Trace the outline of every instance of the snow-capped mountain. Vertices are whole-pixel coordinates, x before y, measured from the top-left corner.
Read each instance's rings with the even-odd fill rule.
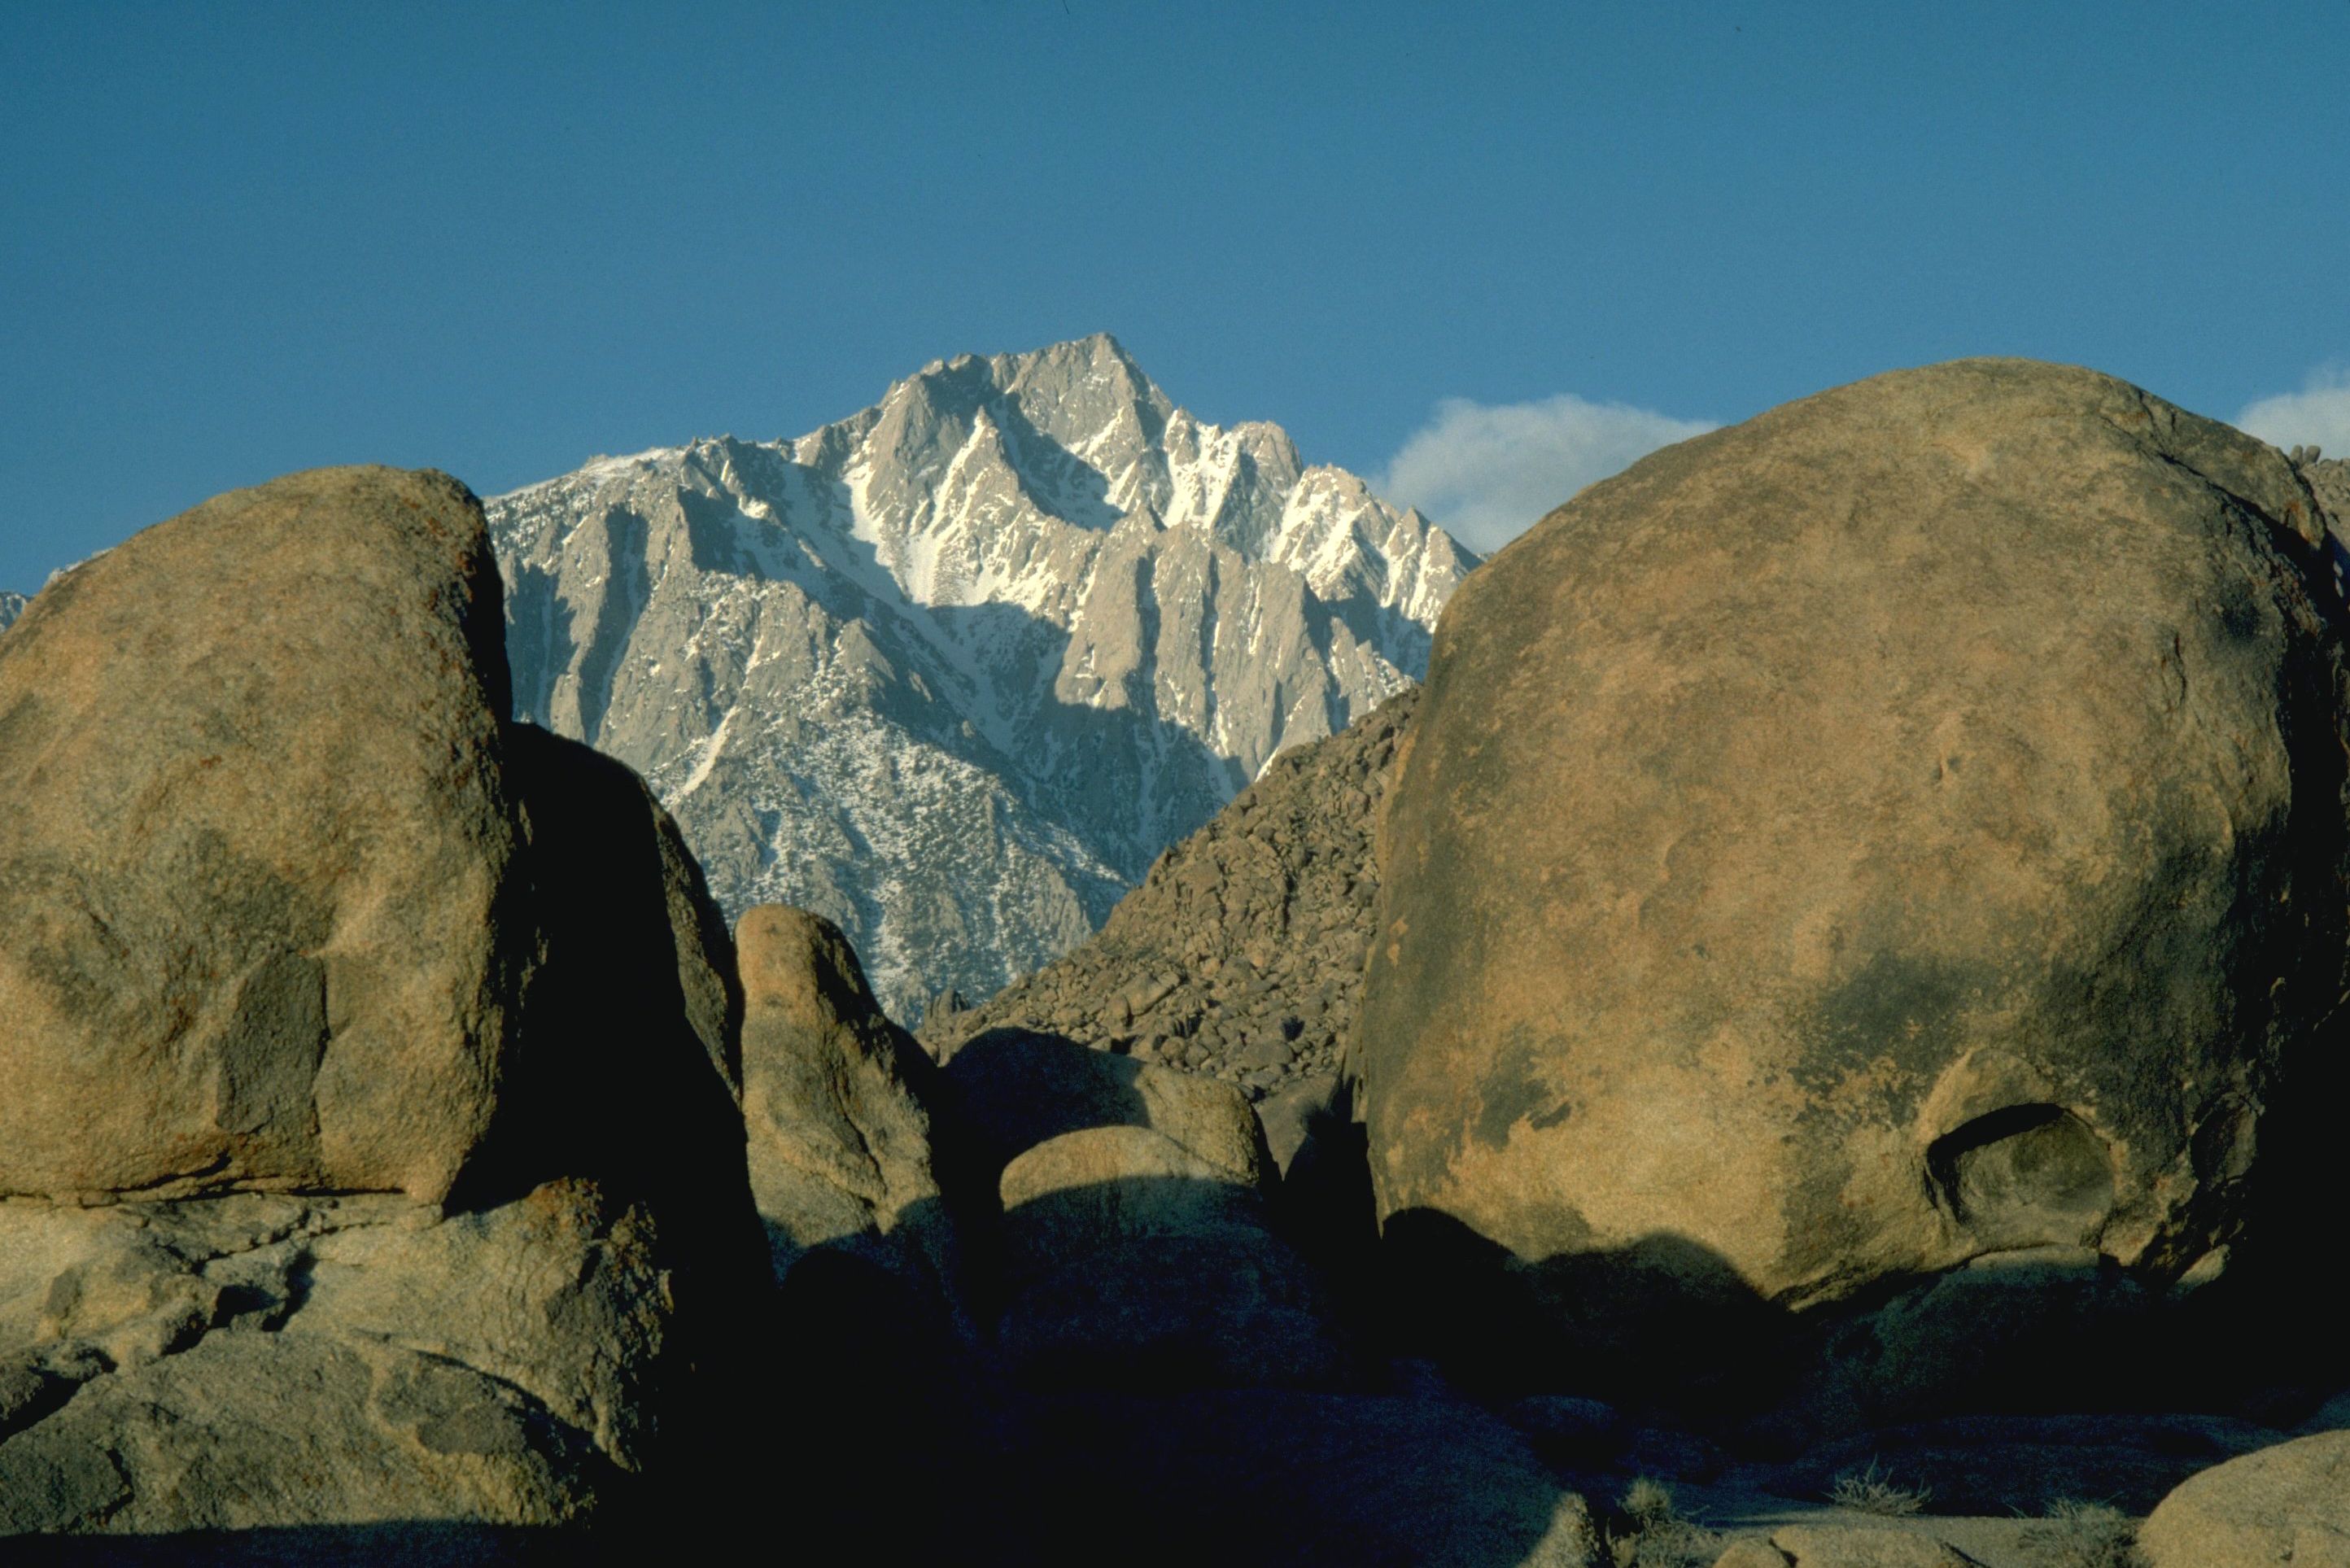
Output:
[[[22,612],[28,601],[26,596],[13,592],[0,591],[0,630],[5,630]]]
[[[1344,470],[1306,464],[1273,424],[1206,425],[1170,402],[1109,337],[1098,336],[1032,353],[936,362],[891,387],[879,405],[795,440],[753,443],[724,437],[608,460],[488,503],[506,591],[517,715],[584,740],[640,770],[677,816],[730,915],[764,900],[810,907],[849,932],[885,1002],[902,1017],[947,986],[981,997],[1083,940],[1163,847],[1207,821],[1282,748],[1332,733],[1423,672],[1436,614],[1475,558],[1418,513],[1395,511]]]

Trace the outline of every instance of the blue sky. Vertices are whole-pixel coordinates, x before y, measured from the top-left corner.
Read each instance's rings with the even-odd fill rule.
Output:
[[[803,7],[12,5],[0,55],[0,586],[35,588],[48,571],[220,490],[316,463],[369,461],[446,467],[487,494],[566,470],[588,457],[715,433],[791,435],[854,410],[927,359],[1112,330],[1175,399],[1209,420],[1277,419],[1307,454],[1392,480],[1503,533],[1530,499],[1651,441],[1887,368],[1971,353],[2017,353],[2097,365],[2220,418],[2282,397],[2272,430],[2350,445],[2350,0],[2278,5],[1295,5],[988,0]]]

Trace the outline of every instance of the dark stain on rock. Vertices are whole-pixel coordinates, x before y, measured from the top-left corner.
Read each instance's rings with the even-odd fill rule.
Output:
[[[239,990],[233,1014],[217,1047],[215,1120],[222,1131],[235,1134],[269,1134],[275,1138],[306,1142],[316,1135],[313,1088],[328,1040],[325,971],[318,960],[286,951],[270,957],[248,973]]]
[[[1514,1025],[1496,1053],[1494,1066],[1482,1080],[1479,1096],[1481,1110],[1470,1132],[1478,1142],[1497,1150],[1505,1147],[1513,1126],[1541,1114],[1550,1097],[1536,1065],[1540,1052],[1530,1026],[1523,1023]]]
[[[1824,995],[1811,1010],[1803,1032],[1812,1044],[1796,1068],[1797,1082],[1814,1094],[1831,1093],[1859,1067],[1882,1056],[1912,1074],[1930,1075],[1955,1054],[1960,1019],[1991,990],[1995,972],[1986,966],[1958,964],[1878,950],[1850,980]]]

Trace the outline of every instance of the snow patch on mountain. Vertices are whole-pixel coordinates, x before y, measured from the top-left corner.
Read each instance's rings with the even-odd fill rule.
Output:
[[[1419,513],[1393,509],[1345,470],[1306,465],[1277,425],[1208,425],[1174,405],[1107,335],[1030,353],[933,361],[862,412],[793,440],[754,443],[723,437],[607,459],[487,504],[507,589],[517,716],[582,739],[639,768],[677,816],[729,915],[771,899],[817,909],[850,933],[885,1002],[903,1016],[946,986],[983,996],[1084,940],[1164,847],[1206,821],[1282,749],[1332,733],[1423,673],[1436,613],[1476,559]]]

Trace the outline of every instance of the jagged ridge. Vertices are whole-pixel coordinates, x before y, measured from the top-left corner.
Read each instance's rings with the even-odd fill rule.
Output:
[[[1206,425],[1172,403],[1110,337],[1098,336],[1032,353],[933,362],[863,412],[790,441],[711,440],[597,462],[489,504],[505,577],[517,712],[637,766],[677,815],[729,912],[768,900],[815,909],[848,931],[893,1012],[948,985],[982,996],[1082,941],[1163,847],[1206,822],[1282,748],[1333,733],[1422,672],[1436,613],[1476,559],[1417,512],[1397,512],[1342,469],[1308,465],[1273,424]]]

